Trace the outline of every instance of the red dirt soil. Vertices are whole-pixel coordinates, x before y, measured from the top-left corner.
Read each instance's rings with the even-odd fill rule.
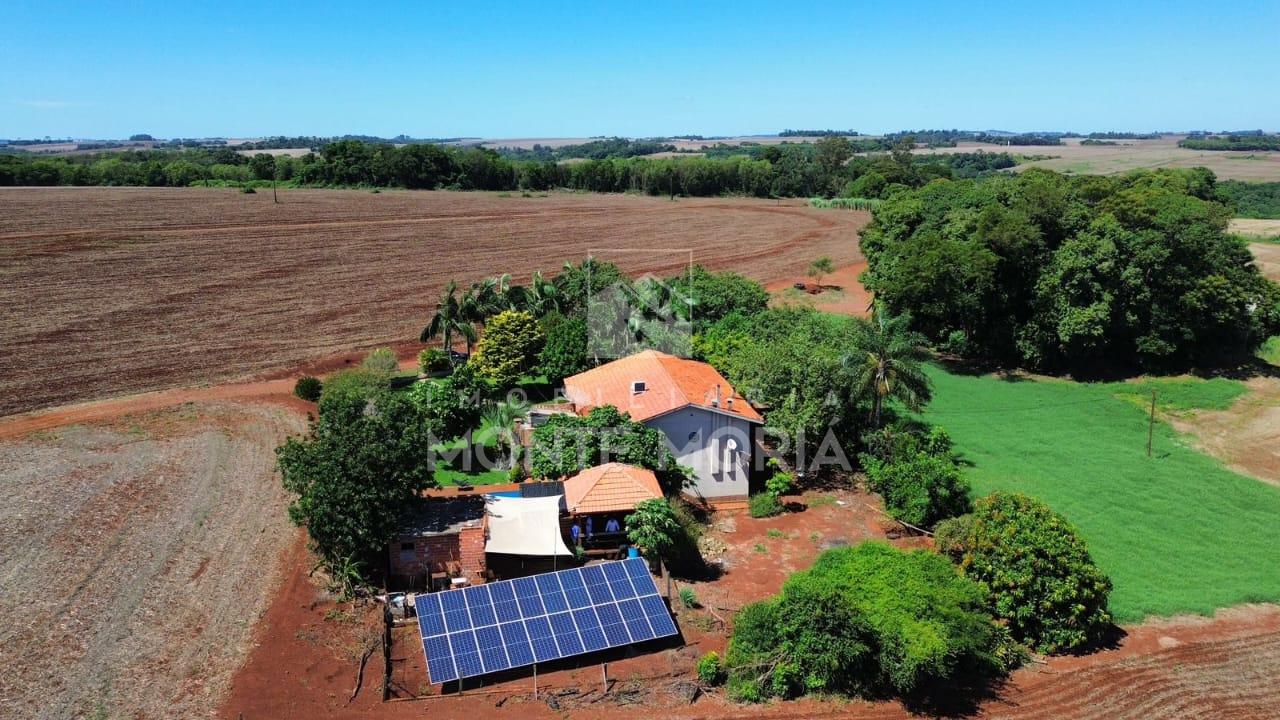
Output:
[[[553,273],[566,261],[580,261],[591,251],[631,272],[674,273],[691,259],[713,269],[731,268],[754,278],[769,279],[800,271],[815,256],[828,255],[841,264],[858,259],[857,232],[869,219],[868,213],[820,211],[797,201],[780,202],[748,199],[668,199],[620,195],[564,194],[526,198],[482,193],[283,190],[276,205],[269,194],[244,195],[233,189],[99,188],[0,188],[0,303],[8,310],[0,319],[0,415],[103,396],[239,378],[328,355],[416,338],[443,286],[509,271],[521,282],[536,268]],[[683,249],[680,253],[659,253],[656,248]]]
[[[858,317],[868,317],[874,296],[862,286],[859,277],[867,268],[867,261],[861,261],[837,269],[823,276],[820,287],[810,278],[797,275],[787,279],[776,280],[766,284],[766,288],[774,297],[773,306],[806,305],[827,312]],[[806,290],[802,292],[794,288],[797,283],[806,284]]]
[[[716,616],[728,619],[739,606],[777,592],[788,573],[805,566],[824,548],[882,537],[890,523],[868,506],[875,498],[848,491],[807,494],[808,509],[775,518],[753,519],[738,513],[718,515],[709,535],[720,542],[709,554],[722,556],[727,571],[720,579],[692,585],[705,610],[676,609],[686,646],[609,661],[610,695],[602,697],[600,664],[538,672],[539,700],[534,700],[530,675],[474,686],[463,695],[440,695],[437,685],[426,698],[380,702],[381,661],[376,652],[366,668],[363,689],[348,706],[357,668],[350,649],[363,623],[333,621],[334,606],[305,575],[310,563],[299,545],[290,559],[292,570],[261,625],[259,645],[234,680],[232,693],[220,710],[222,718],[405,718],[427,716],[444,719],[559,717],[655,718],[807,718],[820,717],[907,718],[913,715],[898,702],[804,700],[758,706],[739,706],[712,692],[690,706],[671,692],[676,682],[693,679],[695,658],[708,650],[724,651],[724,631]],[[1132,718],[1184,716],[1247,718],[1271,717],[1280,697],[1280,607],[1250,606],[1224,611],[1215,618],[1178,618],[1131,627],[1115,648],[1080,657],[1055,657],[1023,668],[975,709],[978,715],[1015,718]],[[421,694],[429,688],[416,626],[397,628],[393,645],[394,688],[399,699]],[[903,539],[896,545],[920,545],[918,539]],[[546,696],[556,697],[557,711],[547,705]]]

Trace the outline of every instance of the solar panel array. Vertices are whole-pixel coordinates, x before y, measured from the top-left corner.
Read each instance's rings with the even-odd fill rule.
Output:
[[[678,631],[642,558],[629,559],[437,593],[417,595],[415,605],[431,682],[441,683],[674,635]]]

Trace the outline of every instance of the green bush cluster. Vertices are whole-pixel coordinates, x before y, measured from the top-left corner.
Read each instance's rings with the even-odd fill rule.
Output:
[[[928,530],[942,520],[968,512],[972,508],[969,483],[963,477],[953,455],[951,439],[941,428],[930,428],[926,431],[920,424],[902,422],[868,435],[863,439],[870,451],[859,456],[868,480],[869,488],[883,497],[888,514],[897,520]]]
[[[525,311],[507,310],[486,319],[485,331],[470,362],[478,374],[500,387],[509,387],[534,366],[545,339],[539,326],[533,315]]]
[[[390,375],[395,373],[398,369],[398,359],[396,353],[389,347],[375,349],[368,354],[362,362],[362,367],[368,371],[385,375]]]
[[[468,363],[458,367],[446,378],[438,382],[425,381],[414,384],[407,393],[428,419],[428,427],[437,442],[456,439],[479,426],[483,409],[483,401],[489,390],[488,385],[476,375]]]
[[[1107,600],[1112,587],[1111,580],[1095,565],[1084,542],[1073,525],[1042,502],[1023,494],[998,492],[978,501],[971,519],[959,522],[947,532],[948,551],[954,554],[959,545],[959,565],[966,576],[981,584],[988,594],[988,607],[1010,630],[1014,638],[1044,653],[1074,650],[1099,640],[1112,626]]]
[[[443,350],[439,348],[428,348],[423,350],[419,354],[419,365],[421,373],[425,375],[436,375],[442,373],[448,372],[451,367],[451,362],[448,354]]]
[[[727,657],[730,695],[749,702],[773,696],[788,698],[808,693],[836,693],[867,696],[890,694],[915,697],[927,695],[959,681],[1001,675],[1022,661],[1023,655],[985,610],[985,596],[980,585],[959,575],[947,559],[927,551],[903,552],[883,543],[873,542],[824,552],[809,570],[792,574],[777,597],[745,607],[736,615]]]
[[[696,672],[700,683],[706,686],[718,686],[724,683],[727,675],[723,660],[717,652],[709,651],[700,657],[696,665]]]
[[[311,402],[315,402],[319,400],[322,392],[322,383],[318,378],[308,375],[304,375],[295,382],[294,395],[304,400]]]
[[[750,516],[754,518],[762,518],[773,517],[782,514],[785,509],[778,497],[768,492],[761,492],[749,498],[748,507]]]

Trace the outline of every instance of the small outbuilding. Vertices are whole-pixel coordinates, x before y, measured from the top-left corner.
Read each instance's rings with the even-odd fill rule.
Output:
[[[485,502],[481,496],[466,496],[449,498],[421,498],[406,510],[399,532],[389,546],[389,586],[394,587],[437,589],[484,582],[487,575],[485,548]]]
[[[663,498],[663,493],[655,475],[651,470],[621,463],[614,462],[586,469],[564,481],[564,504],[568,514],[569,534],[573,537],[573,526],[577,528],[577,543],[589,548],[614,547],[626,543],[625,517],[635,510],[637,504],[646,500]]]

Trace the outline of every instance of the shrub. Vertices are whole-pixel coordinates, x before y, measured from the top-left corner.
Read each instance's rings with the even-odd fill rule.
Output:
[[[360,368],[355,368],[333,374],[324,382],[318,403],[318,410],[322,417],[337,398],[353,395],[359,397],[367,397],[374,393],[387,387],[387,380],[385,376]]]
[[[587,354],[587,327],[585,321],[579,318],[566,318],[556,312],[544,317],[541,323],[547,338],[538,358],[538,367],[551,383],[556,384],[565,378],[585,371],[589,366]]]
[[[887,462],[867,456],[863,458],[864,468],[872,490],[883,496],[888,514],[905,523],[928,529],[943,519],[961,514],[970,510],[969,484],[961,475],[956,463],[948,456],[917,452],[908,457]]]
[[[481,401],[488,388],[474,373],[468,364],[456,369],[450,376],[439,382],[417,382],[409,391],[409,395],[428,419],[429,428],[437,441],[448,441],[462,436],[480,426],[482,411]]]
[[[692,588],[686,586],[679,589],[679,597],[683,606],[691,609],[699,607],[700,605],[695,592]]]
[[[295,382],[294,395],[309,402],[315,402],[319,400],[322,393],[322,383],[318,378],[308,375],[304,375]]]
[[[764,518],[777,516],[784,512],[784,508],[778,498],[772,494],[765,492],[752,496],[749,500],[749,513],[752,518]]]
[[[766,493],[778,498],[792,491],[794,487],[794,475],[787,472],[775,472],[766,480],[765,489]]]
[[[255,189],[251,186],[244,186],[241,190],[242,194],[256,194]]]
[[[727,655],[730,694],[746,701],[771,696],[790,697],[815,691],[875,696],[887,693],[918,697],[960,681],[1007,672],[1021,656],[985,610],[983,588],[960,575],[946,559],[928,551],[903,552],[883,543],[874,542],[824,552],[809,570],[792,574],[776,598],[744,607],[737,615]]]
[[[501,387],[507,387],[513,384],[526,372],[532,368],[544,341],[542,332],[533,316],[527,312],[507,310],[494,316],[486,322],[484,333],[470,362],[478,374]]]
[[[682,531],[668,502],[663,499],[651,499],[639,502],[635,507],[635,512],[626,517],[625,522],[628,532],[628,540],[650,557],[670,558],[675,550]]]
[[[964,552],[967,538],[973,523],[973,514],[965,514],[952,518],[948,518],[937,523],[933,530],[934,534],[934,546],[936,551],[951,558],[955,561],[959,561]]]
[[[394,351],[390,348],[379,348],[370,352],[364,359],[362,363],[362,367],[369,371],[386,375],[394,374],[398,368],[398,359]]]
[[[428,348],[423,350],[419,354],[419,364],[421,372],[425,375],[433,375],[446,372],[450,370],[452,366],[448,354],[440,348]]]
[[[522,463],[517,459],[511,468],[507,471],[507,481],[510,483],[522,483],[526,478],[524,468]]]
[[[1041,502],[1025,495],[996,492],[978,502],[964,540],[960,566],[965,575],[983,585],[989,593],[989,606],[994,615],[1006,623],[1013,637],[1041,652],[1061,652],[1084,646],[1099,639],[1112,623],[1107,601],[1113,583],[1094,563],[1082,538],[1066,519]]]
[[[529,450],[532,477],[556,479],[571,476],[583,469],[613,461],[644,467],[654,471],[668,492],[679,490],[686,479],[669,449],[666,436],[661,431],[636,422],[614,406],[594,407],[586,417],[556,414],[534,430]]]
[[[700,657],[696,666],[697,675],[700,683],[707,686],[718,686],[726,680],[726,672],[723,661],[719,654],[711,650]]]

